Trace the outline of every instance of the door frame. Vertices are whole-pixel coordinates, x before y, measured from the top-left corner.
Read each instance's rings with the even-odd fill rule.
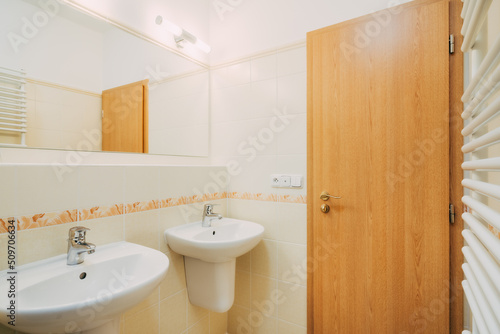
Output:
[[[450,224],[449,232],[450,248],[450,302],[449,306],[450,310],[450,334],[458,334],[462,332],[464,319],[463,302],[463,291],[461,285],[463,278],[461,267],[463,260],[461,249],[463,245],[463,239],[461,234],[464,225],[461,216],[463,205],[461,201],[463,194],[463,188],[461,184],[463,173],[461,166],[463,162],[463,154],[461,150],[463,139],[461,132],[463,128],[463,122],[461,115],[463,108],[462,102],[464,73],[463,54],[460,49],[463,39],[460,32],[462,24],[461,14],[462,4],[461,0],[449,0],[450,8],[450,34],[455,35],[455,53],[450,55],[449,68],[449,104],[450,108],[449,112],[450,166],[449,192],[450,202],[455,208],[455,217],[454,224]],[[308,176],[307,233],[307,249],[308,261],[314,260],[313,247],[313,229],[311,220],[313,208],[311,204],[312,188],[312,160],[310,156],[312,149],[312,134],[310,129],[312,118],[308,115],[308,163]],[[307,330],[309,334],[314,334],[313,285],[313,271],[308,271],[307,288]],[[363,16],[337,25],[351,24],[357,21],[364,20],[368,16]],[[308,113],[311,109],[309,92],[308,88]],[[417,0],[400,6],[413,6]]]

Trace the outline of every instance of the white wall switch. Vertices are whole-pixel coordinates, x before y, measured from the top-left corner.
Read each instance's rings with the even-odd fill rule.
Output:
[[[272,174],[274,175],[271,175],[271,187],[286,188],[301,188],[302,186],[302,176],[300,175],[277,174],[276,174]]]

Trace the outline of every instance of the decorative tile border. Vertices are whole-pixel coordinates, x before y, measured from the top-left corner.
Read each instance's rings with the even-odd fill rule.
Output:
[[[500,231],[492,226],[490,225],[488,225],[489,229],[492,233],[495,236],[500,239]]]
[[[307,196],[301,195],[297,196],[287,195],[267,194],[259,193],[222,192],[218,193],[202,194],[197,195],[138,202],[123,204],[117,204],[106,206],[98,206],[86,209],[79,210],[75,209],[59,212],[46,213],[17,217],[18,231],[62,224],[115,216],[172,207],[229,198],[233,199],[263,201],[306,204],[307,202]],[[0,234],[7,232],[7,218],[0,220]]]
[[[228,194],[228,198],[233,199],[246,200],[263,201],[267,201],[284,203],[307,204],[307,195],[300,195],[296,196],[290,195],[265,194],[261,193],[246,193],[232,192]]]

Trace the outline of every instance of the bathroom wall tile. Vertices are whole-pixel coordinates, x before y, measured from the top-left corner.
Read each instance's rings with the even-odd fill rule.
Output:
[[[265,80],[252,83],[251,100],[252,101],[251,106],[251,118],[269,117],[273,117],[275,110],[277,106],[277,83],[276,79],[273,78]]]
[[[47,130],[30,127],[28,131],[26,138],[26,142],[28,147],[32,147],[54,149],[62,149],[65,147],[61,141],[61,132],[55,132],[51,130]]]
[[[155,305],[158,305],[159,301],[159,288],[156,288],[154,291],[141,302],[131,309],[124,313],[125,318],[129,317],[139,312],[141,312]]]
[[[208,314],[191,327],[188,330],[187,334],[210,334],[210,320]]]
[[[307,72],[307,52],[306,47],[297,48],[277,53],[277,75],[280,76],[286,75],[303,72]]]
[[[305,286],[307,282],[307,268],[303,267],[307,259],[307,249],[306,245],[293,244],[278,242],[278,278],[291,283],[300,284]]]
[[[299,114],[307,112],[307,76],[306,72],[303,72],[295,74],[281,77],[277,79],[277,103],[281,108],[286,107],[286,111],[290,114]]]
[[[149,308],[142,311],[136,313],[128,317],[125,317],[124,326],[124,333],[127,334],[148,333],[149,334],[159,334],[159,306],[160,305],[156,304]]]
[[[67,241],[69,230],[72,227],[76,226],[76,223],[67,224],[47,227],[20,231],[17,234],[17,243],[18,265],[25,264],[67,253]]]
[[[264,80],[268,79],[275,78],[277,73],[277,58],[276,54],[266,56],[252,59],[251,62],[251,80],[255,82],[256,81]]]
[[[278,262],[277,248],[277,244],[275,241],[267,240],[262,240],[251,252],[252,257],[251,262],[252,273],[274,278],[277,278]]]
[[[187,308],[188,319],[187,326],[190,327],[197,323],[204,318],[208,319],[209,311],[206,309],[193,305],[189,302],[189,297],[188,299],[188,310]],[[207,324],[206,328],[208,331],[209,327]]]
[[[307,205],[301,204],[277,203],[277,220],[278,240],[293,243],[303,244],[305,245],[307,241]]]
[[[160,300],[164,300],[166,298],[178,293],[186,288],[184,261],[183,256],[173,252],[165,254],[168,256],[170,262],[166,277],[160,284]]]
[[[265,229],[264,234],[264,238],[269,239],[277,239],[277,214],[276,209],[277,207],[275,202],[269,202],[245,200],[235,200],[231,199],[227,201],[229,204],[228,213],[229,217],[239,219],[252,221],[263,225]]]
[[[27,99],[30,100],[36,100],[36,91],[37,85],[33,83],[28,82],[25,86],[26,96]]]
[[[87,101],[87,97],[85,95],[81,105],[63,106],[60,121],[61,129],[65,129],[65,131],[88,132],[101,129],[102,106],[91,102],[91,101]],[[93,97],[88,97],[89,100]]]
[[[261,334],[276,333],[277,329],[277,319],[273,317],[264,317],[262,318],[258,318],[257,322],[255,323],[254,324],[253,329],[253,333],[257,334]]]
[[[246,158],[238,157],[233,157],[233,161],[239,164],[239,173],[231,176],[231,181],[228,188],[230,192],[241,192],[258,193],[271,194],[276,193],[276,188],[272,188],[270,184],[270,176],[277,171],[276,160],[277,162],[276,156],[272,155],[267,155],[263,156],[257,156],[250,161]]]
[[[79,174],[79,208],[83,209],[101,206],[106,206],[114,204],[124,204],[124,196],[123,198],[125,177],[124,170],[128,167],[100,166],[82,166],[78,168]]]
[[[211,105],[212,106],[211,121],[214,123],[224,123],[254,118],[252,114],[252,86],[249,82],[248,84],[228,87],[223,89],[213,90]]]
[[[247,252],[247,253],[241,256],[236,259],[236,270],[241,271],[245,271],[250,272],[251,270],[251,252]]]
[[[0,183],[2,186],[2,193],[0,196],[0,217],[2,218],[13,217],[17,215],[17,206],[16,202],[18,189],[17,188],[17,168],[14,166],[0,166]]]
[[[35,128],[48,130],[59,131],[62,129],[62,123],[61,121],[64,108],[63,106],[57,103],[36,101],[36,111],[35,122],[33,125]]]
[[[274,302],[274,293],[277,288],[278,290],[278,284],[277,280],[267,277],[253,274],[252,277],[252,310],[257,310],[261,313],[266,317],[276,317],[278,313],[277,309],[278,307]]]
[[[18,206],[20,215],[39,214],[41,213],[54,212],[77,208],[78,198],[78,174],[75,167],[69,167],[69,172],[63,172],[55,166],[31,166],[23,165],[21,166],[16,166],[18,178]]]
[[[235,287],[235,299],[234,303],[247,308],[251,308],[251,272],[245,272],[236,270]]]
[[[130,203],[144,201],[148,201],[152,199],[158,199],[158,183],[159,167],[149,166],[132,166],[130,167],[125,167],[125,176],[124,199],[124,203]]]
[[[297,114],[299,115],[294,115],[294,119],[290,120],[290,122],[282,132],[276,134],[275,138],[277,147],[277,151],[279,155],[305,155],[307,152],[307,125],[306,114]]]
[[[125,240],[134,243],[158,250],[159,248],[158,227],[159,225],[158,210],[153,210],[144,212],[128,214],[124,217]]]
[[[305,327],[307,326],[307,288],[302,286],[296,285],[291,284],[279,281],[278,285],[278,289],[283,292],[283,296],[284,302],[278,306],[278,318],[294,324]]]
[[[56,212],[46,213],[24,216],[19,216],[17,221],[18,225],[18,230],[24,230],[44,227],[65,224],[74,222],[78,221],[78,210],[68,210],[60,212]]]
[[[178,334],[183,332],[187,327],[187,296],[186,289],[160,302],[160,334]]]
[[[300,203],[304,204],[306,203],[305,199],[307,198],[307,158],[306,154],[301,155],[279,155],[277,158],[277,170],[278,170],[284,173],[302,175],[302,188],[283,188],[277,189],[276,193],[278,194],[279,201],[293,203]],[[284,197],[288,195],[291,196]]]
[[[195,156],[208,157],[208,143],[206,139],[208,138],[208,124],[205,125],[191,126],[179,128],[172,128],[167,130],[153,131],[150,134],[150,142],[149,153],[156,154],[163,154],[182,156],[186,156],[186,152],[189,152],[187,156]],[[164,141],[160,143],[155,142],[158,140]]]
[[[249,316],[252,310],[237,305],[233,305],[233,306],[228,312],[228,319],[227,332],[232,334],[233,333],[252,333],[253,329],[249,322]]]
[[[84,226],[91,229],[87,233],[87,240],[97,246],[99,246],[124,240],[124,218],[121,214],[120,216],[115,216],[103,218],[94,219],[90,220],[79,221],[77,225]]]
[[[227,333],[228,313],[222,313],[210,312],[210,334],[225,334]]]
[[[226,87],[239,85],[249,83],[251,79],[251,70],[250,63],[251,62],[247,61],[216,69],[211,72],[211,77],[212,89],[218,89]]]
[[[307,334],[307,328],[305,327],[298,326],[294,324],[279,320],[278,323],[278,329],[277,333],[280,334]]]

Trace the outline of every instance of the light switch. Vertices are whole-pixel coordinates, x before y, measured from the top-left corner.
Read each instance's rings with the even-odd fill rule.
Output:
[[[302,177],[300,176],[292,176],[291,179],[291,186],[294,187],[301,187],[302,185]]]
[[[281,188],[298,188],[302,187],[302,176],[300,175],[289,175],[277,174],[273,174],[270,179],[272,181],[270,182],[272,187]]]

